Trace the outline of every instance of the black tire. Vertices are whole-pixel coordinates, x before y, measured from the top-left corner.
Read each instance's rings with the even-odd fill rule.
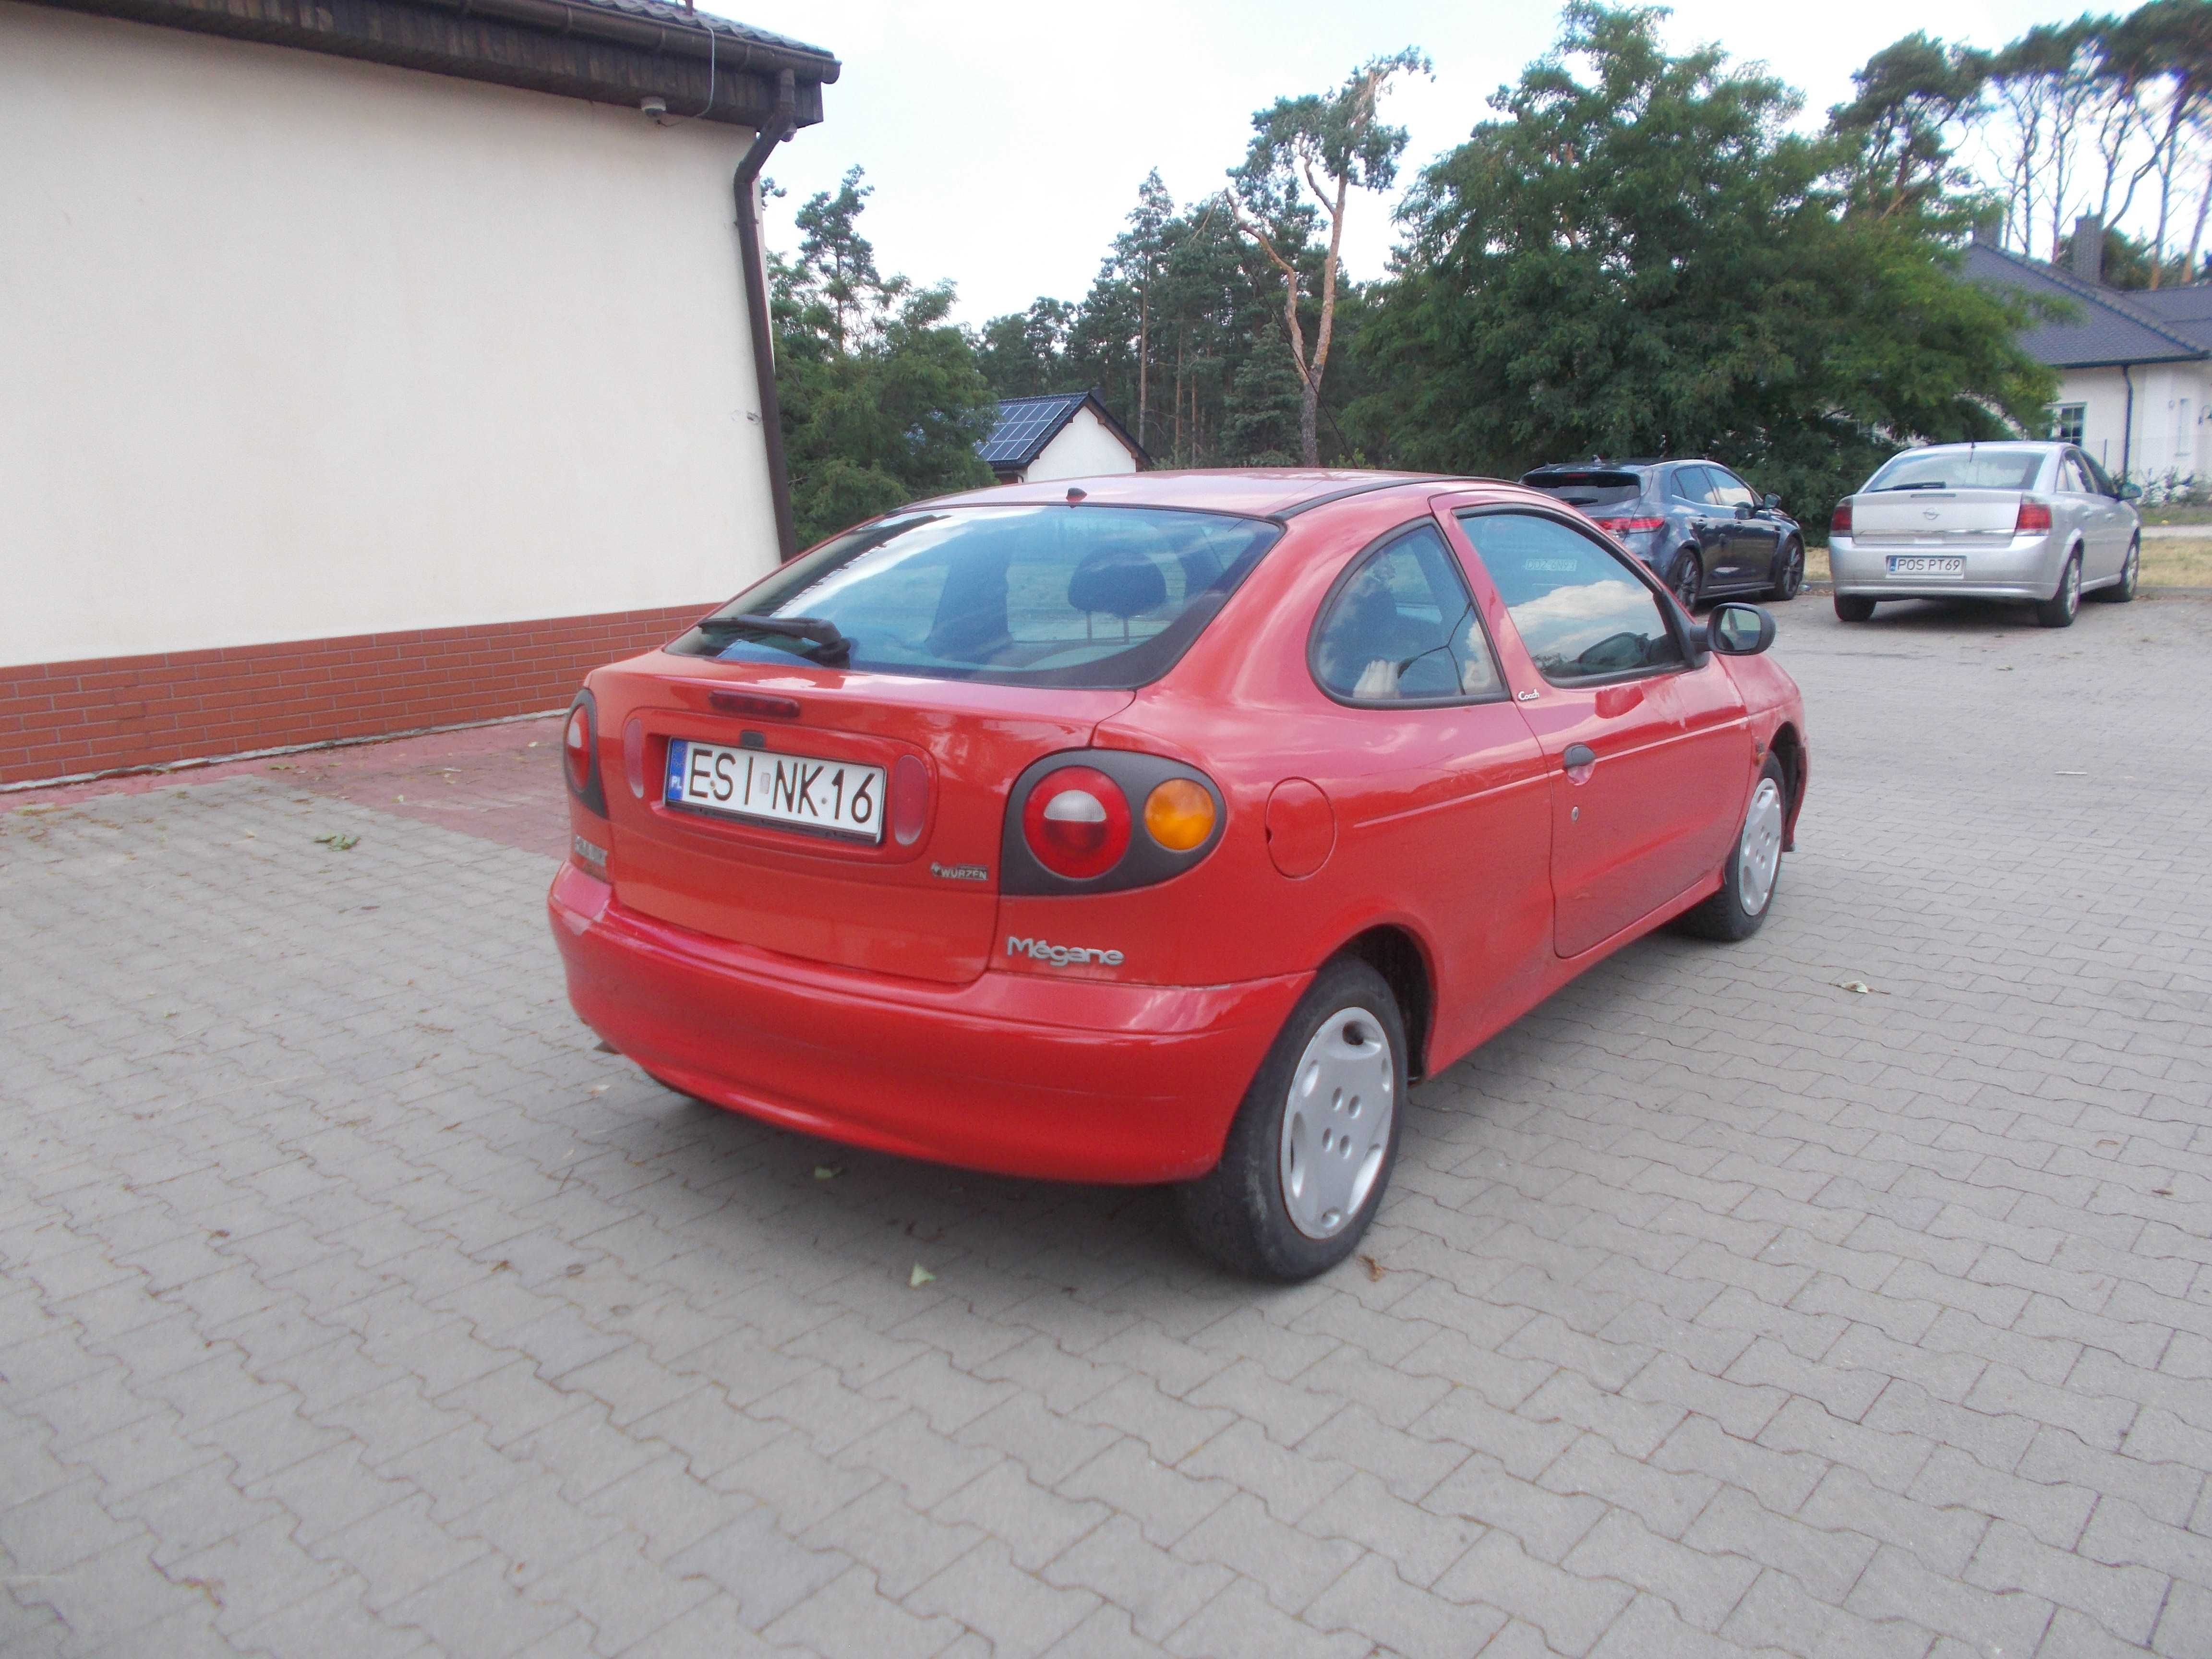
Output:
[[[1338,958],[1324,967],[1291,1013],[1249,1089],[1229,1131],[1221,1158],[1212,1171],[1178,1188],[1179,1205],[1187,1232],[1200,1249],[1224,1269],[1252,1278],[1287,1283],[1310,1279],[1341,1262],[1353,1251],[1380,1205],[1395,1166],[1406,1107],[1407,1040],[1401,1012],[1387,982],[1370,965],[1352,958]],[[1298,1064],[1318,1032],[1349,1011],[1363,1011],[1371,1022],[1372,1035],[1388,1043],[1392,1114],[1380,1164],[1353,1212],[1328,1237],[1311,1237],[1291,1218],[1281,1173],[1285,1121]]]
[[[1698,550],[1693,546],[1682,551],[1677,573],[1669,586],[1686,614],[1694,616],[1702,590],[1702,567]]]
[[[1784,544],[1777,567],[1776,578],[1770,590],[1770,598],[1775,602],[1788,602],[1794,599],[1803,588],[1805,555],[1802,543],[1793,537]]]
[[[2132,538],[2124,560],[2121,577],[2118,582],[2085,594],[2084,598],[2103,603],[2121,604],[2130,602],[2136,595],[2139,584],[2140,536]]]
[[[1838,620],[1845,623],[1856,623],[1869,621],[1875,614],[1876,601],[1869,597],[1838,593],[1833,596],[1834,612]]]
[[[1789,810],[1789,783],[1780,761],[1770,753],[1747,802],[1744,823],[1723,867],[1721,890],[1679,918],[1680,929],[1693,936],[1724,942],[1738,942],[1756,933],[1771,911],[1778,889],[1782,854],[1780,842]],[[1760,822],[1761,839],[1770,831],[1772,869],[1754,908],[1746,896],[1743,863],[1747,843],[1754,841],[1753,819],[1778,808],[1778,814],[1770,824]]]
[[[2078,548],[2069,551],[2052,598],[2035,605],[2035,617],[2040,626],[2054,629],[2070,627],[2077,616],[2081,598],[2081,555]]]

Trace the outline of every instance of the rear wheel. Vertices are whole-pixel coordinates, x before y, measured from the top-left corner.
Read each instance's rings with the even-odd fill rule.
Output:
[[[2131,539],[2118,581],[2094,592],[2085,597],[2104,603],[2128,603],[2136,597],[2139,582],[2140,539]]]
[[[1841,622],[1854,623],[1868,622],[1874,617],[1876,601],[1868,597],[1838,593],[1832,598],[1835,614]]]
[[[1770,596],[1776,602],[1785,602],[1794,599],[1802,590],[1804,578],[1805,554],[1802,544],[1793,538],[1783,549]]]
[[[1182,1218],[1193,1241],[1220,1266],[1251,1277],[1287,1282],[1308,1279],[1338,1264],[1352,1251],[1380,1204],[1395,1159],[1407,1067],[1405,1026],[1396,1000],[1382,975],[1364,963],[1346,957],[1326,965],[1290,1015],[1243,1098],[1215,1170],[1178,1189]]]
[[[1701,592],[1702,583],[1701,561],[1697,548],[1689,548],[1683,550],[1676,574],[1672,584],[1673,591],[1686,614],[1694,615]]]
[[[1770,755],[1753,787],[1737,841],[1723,868],[1721,890],[1680,917],[1681,929],[1696,936],[1727,942],[1743,940],[1759,930],[1771,906],[1778,879],[1788,809],[1787,779],[1778,759]]]
[[[2081,595],[2081,574],[2080,551],[2076,549],[2069,552],[2053,597],[2035,605],[2035,615],[2039,624],[2047,628],[2064,628],[2071,625],[2078,613]]]

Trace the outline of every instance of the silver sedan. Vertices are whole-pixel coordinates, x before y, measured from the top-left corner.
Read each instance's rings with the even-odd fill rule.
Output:
[[[2134,484],[2115,485],[2084,451],[2062,441],[1934,445],[1896,455],[1836,509],[1829,541],[1836,614],[1846,623],[1869,620],[1878,601],[1926,597],[2032,601],[2043,626],[2069,626],[2084,594],[2120,603],[2134,598],[2139,573],[2140,528]]]

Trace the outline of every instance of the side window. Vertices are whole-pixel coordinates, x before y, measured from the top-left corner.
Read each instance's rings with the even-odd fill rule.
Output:
[[[1612,552],[1558,521],[1523,513],[1462,514],[1460,523],[1507,606],[1512,623],[1540,671],[1553,683],[1568,684],[1671,666],[1683,662],[1680,647],[1656,597]]]
[[[2057,491],[2068,494],[2091,494],[2086,474],[2076,457],[2069,452],[2062,458],[2057,481]]]
[[[1675,469],[1673,493],[1677,498],[1695,503],[1710,504],[1712,499],[1711,481],[1708,469],[1694,465],[1683,465]]]
[[[2083,453],[2081,458],[2087,469],[2095,493],[2104,495],[2116,497],[2118,493],[2109,477],[2094,458]]]
[[[1737,505],[1758,506],[1758,499],[1751,490],[1732,474],[1720,467],[1706,467],[1705,471],[1715,486],[1712,498],[1716,504],[1732,507]]]
[[[1381,704],[1460,702],[1502,695],[1504,685],[1463,578],[1445,544],[1433,525],[1422,525],[1365,556],[1331,598],[1316,629],[1310,660],[1318,683],[1340,702]]]

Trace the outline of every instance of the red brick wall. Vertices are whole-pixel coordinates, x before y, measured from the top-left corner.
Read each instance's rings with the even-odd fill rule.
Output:
[[[0,668],[0,784],[498,718],[565,706],[588,670],[664,643],[720,601],[693,605],[489,625],[380,634],[228,648]]]

